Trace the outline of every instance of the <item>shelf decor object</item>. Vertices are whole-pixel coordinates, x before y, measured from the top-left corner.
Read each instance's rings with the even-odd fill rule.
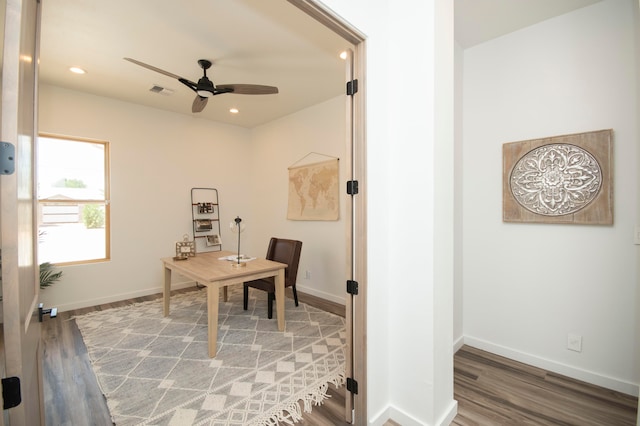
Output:
[[[195,256],[196,252],[195,247],[195,242],[192,240],[190,241],[187,234],[183,234],[183,241],[176,242],[176,254],[175,259],[186,259]]]
[[[222,244],[220,236],[217,234],[213,234],[211,235],[207,235],[206,240],[206,245],[209,246],[218,246]]]
[[[503,222],[596,225],[613,225],[613,154],[613,130],[609,129],[582,133],[565,135],[503,144]]]
[[[196,252],[201,253],[201,252],[222,251],[222,245],[220,227],[220,214],[218,192],[216,188],[191,188],[191,207],[193,234],[195,244]]]

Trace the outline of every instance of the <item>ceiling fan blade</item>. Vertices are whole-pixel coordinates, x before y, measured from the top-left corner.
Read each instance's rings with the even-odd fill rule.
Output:
[[[123,59],[130,62],[140,66],[159,73],[178,80],[184,79],[183,78],[179,76],[158,68],[154,66],[144,63],[134,59],[125,57]]]
[[[231,89],[231,93],[240,94],[252,95],[273,94],[278,94],[278,88],[273,86],[258,85],[248,84],[220,84],[216,85],[216,89],[221,90],[226,90]]]
[[[192,111],[193,113],[197,113],[202,111],[206,105],[208,101],[208,97],[202,97],[198,95],[196,95],[192,105]]]

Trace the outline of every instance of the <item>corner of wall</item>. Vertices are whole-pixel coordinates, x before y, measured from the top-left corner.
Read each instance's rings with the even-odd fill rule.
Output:
[[[390,421],[403,426],[429,426],[420,421],[391,404],[390,404],[369,422],[369,425],[374,426],[385,426],[389,420]],[[451,403],[444,412],[432,426],[446,426],[451,424],[458,412],[458,402],[453,399]]]

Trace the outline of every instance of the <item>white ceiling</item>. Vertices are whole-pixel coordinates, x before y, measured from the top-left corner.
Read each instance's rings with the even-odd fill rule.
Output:
[[[56,0],[43,3],[40,72],[41,82],[190,115],[195,93],[176,80],[125,61],[123,57],[130,57],[196,82],[203,75],[197,59],[210,59],[214,64],[207,74],[214,84],[254,84],[278,86],[279,95],[248,95],[224,94],[210,98],[204,112],[192,115],[213,120],[248,127],[265,123],[344,93],[345,87],[345,62],[337,56],[349,44],[284,0],[188,0]],[[149,92],[154,83],[174,91],[171,96]],[[72,65],[87,69],[87,74],[80,76],[71,74],[68,70]],[[228,112],[231,107],[237,107],[241,112],[235,116]]]
[[[43,3],[40,72],[41,82],[125,101],[249,128],[274,120],[344,93],[345,87],[345,64],[337,55],[349,46],[347,42],[284,0],[192,0],[181,2],[173,0],[56,0]],[[455,0],[455,37],[462,47],[467,48],[510,32],[599,1],[595,0]],[[197,59],[210,59],[214,64],[207,74],[214,84],[255,84],[277,86],[281,92],[275,95],[248,95],[224,94],[211,98],[202,113],[190,113],[195,94],[176,80],[125,61],[123,57],[130,57],[196,82],[202,74]],[[170,96],[148,91],[155,84],[174,91]],[[78,77],[67,70],[71,65],[87,69],[87,74]],[[238,107],[240,114],[229,114],[230,107]]]
[[[602,0],[455,0],[455,39],[464,48],[471,47],[489,40],[546,20],[601,1]]]

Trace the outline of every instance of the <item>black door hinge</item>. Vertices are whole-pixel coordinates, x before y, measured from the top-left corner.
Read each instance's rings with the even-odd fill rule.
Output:
[[[353,96],[358,90],[358,81],[359,80],[355,79],[346,83],[346,94],[349,96]]]
[[[3,405],[4,410],[12,408],[18,406],[21,402],[21,392],[20,379],[17,377],[8,377],[1,380],[2,385]]]
[[[347,378],[346,381],[346,386],[347,390],[354,394],[358,394],[358,382],[352,378]]]
[[[56,318],[57,316],[57,308],[44,309],[43,304],[44,303],[40,303],[38,306],[38,312],[39,322],[43,322],[44,316],[48,315],[52,318]]]
[[[350,195],[354,195],[358,194],[358,181],[356,180],[350,180],[352,181],[347,181],[347,194]]]
[[[346,287],[347,289],[347,293],[354,295],[357,295],[358,293],[358,282],[353,280],[348,280],[347,283]]]

